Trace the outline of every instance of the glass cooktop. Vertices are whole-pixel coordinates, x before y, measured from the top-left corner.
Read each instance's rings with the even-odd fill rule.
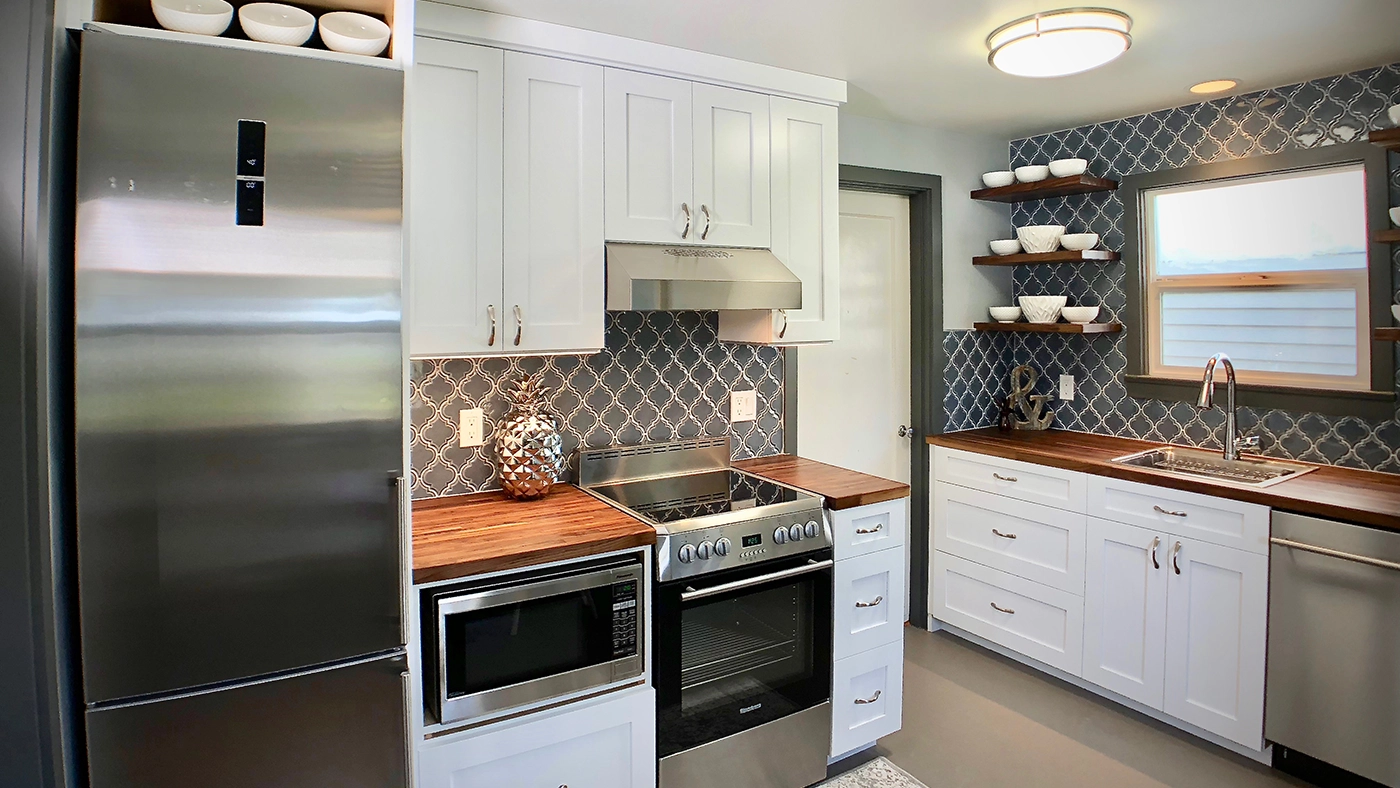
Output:
[[[738,471],[722,470],[709,472],[657,478],[593,487],[592,490],[660,524],[796,501],[808,501],[819,507],[820,498]]]

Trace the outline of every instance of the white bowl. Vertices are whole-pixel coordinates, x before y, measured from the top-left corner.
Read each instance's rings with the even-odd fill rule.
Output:
[[[391,32],[389,26],[380,20],[363,14],[346,11],[338,11],[322,15],[319,20],[319,29],[322,40],[326,47],[337,52],[370,56],[377,56],[383,52],[388,44]]]
[[[1016,228],[1017,235],[1025,252],[1030,253],[1043,253],[1056,251],[1059,247],[1060,240],[1064,233],[1065,227],[1056,225],[1040,225]]]
[[[1400,305],[1391,305],[1391,311],[1393,316],[1397,322],[1400,322]]]
[[[1032,323],[1046,324],[1058,322],[1062,310],[1067,302],[1067,296],[1020,296],[1018,301],[1027,320]]]
[[[990,307],[989,310],[992,319],[1000,323],[1013,323],[1021,317],[1022,311],[1021,307],[1011,306],[1003,306],[999,307]]]
[[[1019,182],[1028,183],[1040,181],[1049,177],[1049,167],[1045,165],[1029,165],[1015,168],[1014,175]]]
[[[1093,322],[1099,314],[1100,306],[1079,306],[1073,307],[1065,306],[1059,311],[1065,320],[1071,323],[1083,325]]]
[[[1388,110],[1388,116],[1393,125],[1400,127],[1400,104],[1392,105]]]
[[[224,0],[151,0],[152,9],[158,23],[166,29],[179,32],[215,36],[222,34],[228,27],[232,19],[233,6]]]
[[[1389,209],[1389,215],[1392,223],[1399,227],[1400,227],[1400,207],[1394,207]]]
[[[1082,251],[1092,249],[1097,245],[1099,238],[1097,233],[1082,233],[1066,234],[1060,237],[1060,244],[1066,249],[1072,251]]]
[[[994,240],[988,243],[993,254],[998,255],[1005,255],[1016,254],[1022,251],[1021,241],[1014,239],[1008,239],[1004,240]]]
[[[1015,180],[1015,175],[1011,170],[1005,171],[996,171],[984,173],[981,177],[984,184],[987,188],[997,188],[1011,185]]]
[[[1047,167],[1051,175],[1055,177],[1065,177],[1081,175],[1087,170],[1087,160],[1080,158],[1068,158],[1051,161]]]
[[[298,8],[277,3],[258,2],[243,6],[239,10],[239,20],[244,33],[256,41],[293,46],[301,46],[309,39],[316,26],[316,19],[308,12]]]

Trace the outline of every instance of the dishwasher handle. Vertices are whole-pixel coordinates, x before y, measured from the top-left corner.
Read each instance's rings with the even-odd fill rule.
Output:
[[[1269,541],[1272,544],[1344,560],[1395,571],[1400,571],[1400,563],[1355,554],[1286,539],[1275,537],[1271,537]]]

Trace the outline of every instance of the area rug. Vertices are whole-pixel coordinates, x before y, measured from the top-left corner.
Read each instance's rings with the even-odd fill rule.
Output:
[[[914,778],[883,757],[879,757],[857,768],[821,784],[816,788],[928,788],[925,784]]]

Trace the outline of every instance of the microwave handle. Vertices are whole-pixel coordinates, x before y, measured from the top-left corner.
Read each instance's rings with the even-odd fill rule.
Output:
[[[681,602],[688,602],[759,585],[774,581],[795,577],[819,571],[833,566],[835,561],[828,559],[821,561],[809,560],[806,565],[779,571],[753,578],[718,585],[702,589],[687,588],[681,595]]]

